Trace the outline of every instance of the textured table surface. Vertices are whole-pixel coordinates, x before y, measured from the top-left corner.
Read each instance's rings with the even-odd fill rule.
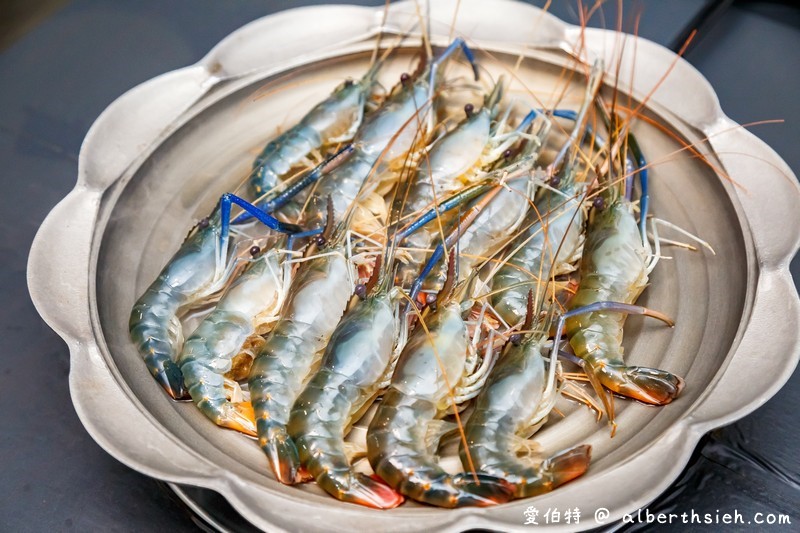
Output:
[[[188,0],[121,2],[78,0],[44,2],[38,17],[0,28],[0,74],[0,191],[0,329],[2,336],[0,367],[0,404],[5,408],[0,443],[0,531],[79,530],[139,531],[156,528],[183,531],[198,530],[197,519],[161,484],[122,465],[97,446],[82,427],[72,407],[68,390],[69,355],[65,343],[40,320],[30,301],[25,280],[27,253],[36,230],[48,212],[74,186],[80,142],[99,113],[124,91],[156,75],[196,62],[225,35],[251,20],[287,7],[332,2],[237,0]],[[670,47],[708,4],[725,4],[728,8],[718,17],[710,18],[686,56],[715,86],[724,111],[738,123],[777,118],[786,119],[784,124],[764,126],[752,130],[780,154],[795,172],[800,171],[800,107],[796,102],[800,80],[800,11],[789,2],[707,2],[699,0],[662,1],[624,2],[627,16],[642,7],[640,35]],[[796,372],[783,389],[753,414],[704,438],[682,476],[648,510],[654,512],[741,513],[747,521],[758,512],[790,514],[795,529],[800,522],[800,466],[798,416],[800,409],[800,380]],[[234,528],[240,523],[221,499],[202,490],[190,493]],[[570,22],[576,22],[575,2],[555,0],[550,11]],[[614,6],[605,7],[605,20],[615,21]],[[709,526],[689,525],[680,530],[705,530]],[[791,270],[797,277],[800,265],[796,259]],[[774,334],[781,335],[783,325],[775,323]],[[377,5],[383,2],[374,0],[354,3]],[[616,525],[627,530],[640,526]]]

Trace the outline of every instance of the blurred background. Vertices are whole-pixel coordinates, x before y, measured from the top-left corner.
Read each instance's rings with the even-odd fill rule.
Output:
[[[4,425],[0,438],[0,494],[0,531],[91,530],[140,531],[157,527],[179,532],[218,527],[244,531],[248,527],[216,493],[186,487],[179,498],[169,487],[127,468],[100,449],[81,426],[70,400],[68,388],[69,354],[65,343],[42,322],[28,298],[25,276],[27,253],[37,228],[52,207],[72,189],[76,181],[78,155],[83,137],[101,111],[126,90],[159,74],[197,62],[218,41],[247,22],[282,9],[312,4],[339,3],[382,5],[381,0],[340,2],[240,0],[139,0],[135,2],[100,0],[0,0],[0,268],[0,329],[3,341],[0,362],[0,403]],[[796,173],[800,170],[800,108],[796,101],[800,86],[800,10],[793,1],[625,0],[621,2],[626,18],[641,10],[640,35],[677,51],[693,27],[700,31],[684,56],[713,84],[725,113],[739,123],[768,119],[785,119],[785,123],[757,127],[752,131],[776,150]],[[798,416],[800,409],[800,381],[796,373],[773,399],[748,417],[705,436],[681,477],[648,508],[652,512],[695,512],[786,513],[800,524],[800,466]],[[578,23],[576,0],[554,0],[549,11],[568,22]],[[613,26],[618,3],[609,1],[590,26]],[[632,530],[639,526],[616,524],[609,529]],[[797,257],[791,267],[796,280],[800,272]],[[774,333],[780,336],[783,325],[775,323]],[[685,531],[709,526],[680,526]],[[775,231],[799,231],[796,226]]]

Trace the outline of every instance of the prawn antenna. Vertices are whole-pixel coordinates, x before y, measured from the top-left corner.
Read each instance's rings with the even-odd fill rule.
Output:
[[[389,285],[394,278],[391,274],[397,247],[398,240],[403,238],[399,229],[399,224],[407,197],[414,184],[415,168],[413,164],[410,164],[411,154],[416,150],[412,148],[407,155],[404,164],[404,176],[397,185],[394,190],[391,204],[392,208],[386,228],[386,244],[383,260],[384,271],[381,274],[380,285],[381,289],[388,289]]]
[[[373,290],[378,284],[379,279],[387,276],[381,276],[382,256],[376,256],[374,267],[369,279],[366,284],[365,289],[365,294],[370,294]]]
[[[326,223],[322,232],[317,239],[320,245],[324,244],[330,240],[333,234],[334,228],[335,213],[333,200],[331,195],[328,195],[326,201]]]
[[[447,275],[445,283],[441,291],[442,298],[443,300],[449,297],[453,291],[455,283],[456,273],[456,259],[458,254],[457,250],[452,250],[452,248],[448,254],[448,260]]]
[[[585,96],[580,109],[575,117],[575,125],[569,137],[560,150],[554,160],[548,167],[548,174],[551,178],[560,170],[565,157],[571,148],[570,156],[567,165],[571,169],[574,164],[579,152],[580,143],[578,142],[578,138],[585,130],[589,108],[596,97],[603,77],[604,69],[604,62],[599,59],[593,64],[587,85]],[[572,173],[568,171],[567,174],[571,175]]]
[[[522,327],[522,331],[529,331],[532,329],[534,318],[534,293],[533,289],[529,289],[527,296],[526,317]]]

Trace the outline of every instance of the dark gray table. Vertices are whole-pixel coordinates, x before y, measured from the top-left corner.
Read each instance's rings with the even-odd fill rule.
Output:
[[[118,2],[74,0],[56,8],[11,36],[15,40],[0,52],[0,250],[0,323],[3,355],[0,361],[0,406],[4,407],[0,449],[0,531],[109,530],[132,531],[154,529],[197,530],[191,514],[163,485],[123,466],[100,449],[82,428],[68,396],[69,355],[66,346],[38,317],[28,297],[25,282],[27,250],[38,226],[51,208],[74,186],[80,142],[96,116],[122,92],[156,75],[198,61],[219,39],[251,20],[283,8],[323,2],[297,1],[286,2],[189,0]],[[643,7],[640,35],[671,46],[693,20],[703,29],[686,57],[713,83],[726,113],[739,122],[783,117],[785,124],[759,127],[753,131],[771,145],[796,172],[800,170],[798,93],[800,88],[800,11],[789,2],[714,2],[698,0],[624,2],[627,15],[639,4]],[[790,513],[796,531],[800,520],[800,473],[798,415],[800,408],[800,382],[796,373],[779,393],[755,413],[704,438],[680,479],[649,508],[653,511],[740,512],[748,518],[756,513]],[[203,490],[189,493],[233,526],[240,524],[220,498]],[[565,20],[576,22],[575,1],[554,1],[551,10]],[[606,6],[606,21],[615,21],[614,6]],[[728,8],[717,13],[704,8],[720,4]],[[352,1],[347,3],[379,4],[383,1]],[[783,325],[775,323],[774,334],[781,335]],[[796,259],[791,268],[796,276],[800,265]],[[682,531],[709,526],[681,526]]]

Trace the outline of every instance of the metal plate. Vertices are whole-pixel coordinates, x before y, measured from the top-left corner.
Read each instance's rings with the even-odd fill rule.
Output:
[[[43,318],[69,343],[71,354],[70,387],[77,412],[90,433],[108,452],[135,469],[163,480],[215,489],[252,523],[265,529],[351,530],[355,526],[380,530],[461,529],[476,527],[523,529],[524,509],[534,501],[539,508],[581,508],[586,528],[595,525],[588,517],[599,507],[610,509],[610,522],[654,499],[680,472],[702,433],[747,414],[772,396],[790,375],[798,360],[800,310],[787,265],[798,245],[800,194],[790,170],[767,146],[725,117],[709,84],[682,59],[648,101],[648,114],[669,125],[708,156],[730,181],[686,154],[673,154],[680,144],[642,121],[636,131],[654,167],[652,178],[653,212],[709,240],[719,255],[671,250],[674,261],[662,261],[641,301],[678,318],[675,330],[632,318],[626,330],[626,351],[630,363],[661,367],[686,377],[685,393],[671,405],[659,409],[618,400],[620,428],[615,438],[584,408],[563,402],[564,419],[555,418],[536,438],[548,452],[586,441],[594,446],[593,463],[586,476],[550,494],[489,509],[441,510],[410,504],[384,513],[334,501],[312,484],[288,488],[274,481],[257,446],[246,437],[214,427],[190,404],[171,403],[152,380],[127,336],[127,319],[132,304],[177,247],[191,223],[207,213],[221,193],[232,188],[247,171],[254,152],[283,124],[290,123],[346,76],[364,72],[381,17],[381,9],[327,6],[289,11],[255,21],[225,39],[200,64],[164,75],[127,92],[104,112],[91,129],[81,151],[78,186],[49,214],[30,251],[29,280],[32,297]],[[481,62],[490,72],[499,73],[526,55],[518,77],[545,102],[566,61],[561,50],[575,45],[580,31],[524,3],[462,1],[454,30],[483,51]],[[670,51],[642,39],[630,40],[627,46],[636,48],[636,76],[619,82],[634,99],[648,95],[676,58]],[[435,44],[446,44],[456,0],[433,3],[433,31]],[[613,31],[585,30],[589,54],[612,60],[616,40]],[[416,16],[412,3],[393,4],[386,26],[397,33],[411,27]],[[402,50],[385,71],[385,79],[394,80],[413,63],[410,50]],[[270,80],[270,97],[254,99],[254,93]],[[789,326],[781,336],[770,334],[777,319]],[[621,73],[629,73],[634,54],[625,54]],[[578,85],[568,98],[580,98]]]

